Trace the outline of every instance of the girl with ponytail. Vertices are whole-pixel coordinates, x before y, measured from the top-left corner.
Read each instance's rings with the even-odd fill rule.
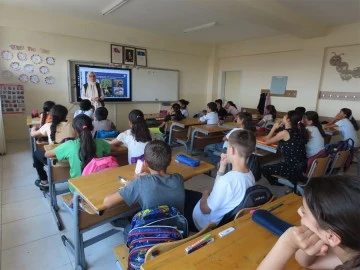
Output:
[[[309,133],[309,140],[307,144],[306,145],[306,154],[308,158],[309,158],[315,155],[324,149],[324,141],[325,133],[320,123],[318,114],[314,111],[308,111],[304,114],[303,121]]]
[[[80,114],[74,118],[72,126],[75,131],[77,135],[77,139],[67,141],[50,151],[45,151],[45,157],[49,158],[52,157],[56,157],[59,161],[64,159],[68,160],[70,167],[70,178],[81,176],[83,170],[90,161],[95,157],[99,158],[109,154],[115,147],[111,147],[110,144],[102,139],[93,139],[92,133],[93,127],[92,123],[92,119],[88,116],[84,114]],[[70,191],[73,192],[71,185],[70,187]]]
[[[312,179],[305,188],[303,206],[299,208],[298,212],[301,218],[301,225],[298,227],[292,227],[283,234],[259,266],[257,270],[268,269],[283,269],[288,261],[294,256],[300,265],[306,268],[313,269],[332,269],[339,270],[360,269],[360,232],[359,228],[360,220],[360,182],[356,177],[344,176],[332,176]]]
[[[352,113],[351,109],[346,108],[342,108],[340,111],[333,120],[329,123],[325,125],[326,128],[337,127],[338,127],[343,140],[346,140],[350,138],[354,141],[354,147],[359,149],[360,145],[360,141],[357,135],[357,131],[359,130],[359,127]]]
[[[143,159],[144,154],[144,150],[147,143],[152,140],[148,127],[145,120],[143,112],[135,109],[130,112],[128,117],[130,129],[127,130],[119,134],[117,138],[113,140],[110,144],[115,145],[124,144],[128,149],[128,160],[129,164],[136,163],[138,159]]]
[[[40,127],[44,125],[46,123],[50,123],[52,121],[52,117],[51,116],[50,111],[55,105],[56,104],[52,101],[45,101],[43,105],[43,111],[40,115]]]
[[[276,185],[276,178],[272,177],[272,175],[279,175],[296,182],[302,179],[302,175],[306,170],[307,162],[305,146],[308,141],[309,135],[304,125],[301,121],[302,119],[299,113],[293,110],[288,112],[281,121],[274,124],[270,132],[263,140],[265,145],[278,144],[283,157],[283,162],[271,165],[263,166],[262,171],[263,174],[272,185]],[[286,128],[276,134],[274,133],[281,125],[282,125]]]

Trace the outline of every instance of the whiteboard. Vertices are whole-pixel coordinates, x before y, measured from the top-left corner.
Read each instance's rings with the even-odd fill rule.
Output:
[[[179,97],[178,95],[179,89],[179,70],[173,70],[153,68],[140,68],[134,67],[132,70],[131,80],[132,86],[132,102],[166,102],[177,101]],[[70,103],[77,103],[76,92],[76,82],[75,65],[80,64],[109,67],[109,64],[104,63],[92,62],[73,60],[69,60],[68,63],[69,95]]]
[[[178,99],[179,75],[179,72],[174,70],[166,70],[146,68],[133,68],[132,71],[132,90],[133,88],[132,97],[132,101],[145,101],[143,102],[152,101],[156,102],[177,101]]]

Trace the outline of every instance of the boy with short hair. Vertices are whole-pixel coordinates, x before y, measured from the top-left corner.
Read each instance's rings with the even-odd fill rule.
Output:
[[[98,107],[95,111],[95,119],[93,122],[94,129],[93,131],[94,135],[96,131],[101,130],[109,131],[112,130],[116,130],[116,126],[114,124],[111,120],[107,119],[108,115],[108,110],[104,107]]]
[[[192,196],[197,196],[202,198],[198,201],[193,209],[192,216],[193,223],[189,222],[190,226],[195,225],[196,229],[200,230],[205,227],[208,223],[212,222],[219,224],[224,215],[231,211],[240,204],[244,197],[247,189],[255,184],[254,176],[247,166],[245,162],[255,149],[256,141],[254,134],[252,132],[245,130],[238,130],[233,132],[232,132],[228,140],[228,146],[226,154],[225,153],[221,154],[221,158],[220,165],[214,185],[212,190],[206,190],[202,193],[196,194],[191,190]],[[225,174],[227,163],[232,163],[232,170]],[[189,191],[186,189],[186,203],[188,203]],[[187,213],[190,207],[186,204]],[[189,219],[188,215],[185,216]]]
[[[218,124],[219,120],[217,112],[217,106],[215,102],[209,102],[207,105],[207,114],[201,117],[200,117],[199,121],[201,122],[205,122],[207,124]]]
[[[182,176],[178,174],[167,174],[166,170],[171,161],[171,149],[169,145],[162,141],[158,140],[154,140],[149,142],[146,146],[144,152],[144,166],[149,169],[150,174],[141,175],[133,180],[127,182],[125,186],[119,189],[119,191],[107,196],[104,200],[104,205],[108,208],[112,207],[124,201],[129,206],[133,205],[137,203],[141,206],[142,210],[162,205],[169,205],[175,207],[182,213],[184,212],[184,200],[185,196],[184,191],[184,180]]]

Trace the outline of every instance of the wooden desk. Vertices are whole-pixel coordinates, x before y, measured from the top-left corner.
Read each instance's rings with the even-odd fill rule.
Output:
[[[180,128],[185,130],[183,131],[187,131],[185,129],[189,127],[190,126],[198,125],[202,125],[202,124],[199,120],[199,118],[188,118],[178,121],[172,120],[174,121],[170,121],[171,124],[169,130],[169,138],[168,142],[170,145],[173,139],[173,132],[176,126]]]
[[[256,138],[256,147],[263,150],[273,153],[277,153],[278,145],[276,144],[269,145],[263,144],[265,143],[261,140],[263,140],[263,136],[260,136]]]
[[[145,270],[158,269],[156,270],[165,269],[205,269],[209,270],[216,269],[255,269],[271,249],[279,238],[259,225],[252,221],[250,213],[213,231],[210,233],[215,240],[214,242],[188,255],[185,252],[185,248],[203,237],[202,236],[158,256],[142,265],[141,269]],[[266,206],[266,210],[281,203],[285,204],[272,212],[272,213],[282,219],[292,224],[300,225],[300,218],[296,211],[302,205],[302,198],[292,193],[281,198]],[[236,230],[225,237],[219,238],[218,233],[231,226]],[[285,269],[297,270],[298,269],[303,269],[293,258]]]
[[[337,135],[339,134],[339,130],[337,128],[333,127],[329,128],[325,128],[323,127],[325,134],[332,136]]]
[[[118,189],[124,185],[119,181],[118,176],[122,176],[124,179],[128,180],[136,178],[135,171],[136,164],[128,165],[91,174],[86,176],[82,176],[70,179],[69,182],[85,201],[97,212],[99,212],[105,209],[103,201],[106,196],[118,190]],[[168,173],[178,173],[182,175],[185,180],[187,180],[195,176],[209,171],[213,169],[214,165],[201,161],[199,167],[191,167],[184,164],[175,162],[175,158],[174,156],[167,170]]]
[[[35,118],[33,118],[30,116],[28,116],[26,120],[26,125],[30,127],[33,125],[39,125],[40,123],[40,119],[39,117]]]

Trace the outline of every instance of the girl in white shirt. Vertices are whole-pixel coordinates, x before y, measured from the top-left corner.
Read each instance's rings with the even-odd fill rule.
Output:
[[[336,115],[335,119],[325,126],[329,128],[334,127],[338,127],[343,140],[346,140],[350,138],[354,141],[354,145],[355,149],[360,147],[360,143],[359,139],[357,135],[357,131],[359,130],[359,127],[357,123],[352,114],[351,110],[347,108],[342,108],[338,114]]]
[[[277,113],[275,106],[271,105],[267,105],[266,108],[266,109],[268,112],[268,114],[264,115],[262,119],[255,125],[258,127],[266,127],[264,126],[268,123],[266,122],[275,122]]]
[[[74,112],[74,119],[77,115],[84,114],[88,116],[93,120],[94,116],[94,111],[93,109],[90,101],[86,99],[82,100],[81,100],[79,104],[80,109]]]
[[[189,113],[187,107],[188,106],[190,102],[186,100],[182,99],[179,100],[179,101],[181,109],[180,110],[183,115],[185,118],[189,118]]]
[[[315,155],[324,149],[324,141],[325,133],[323,130],[322,126],[319,121],[319,117],[316,111],[308,111],[304,114],[303,121],[309,133],[309,140],[306,145],[306,152],[307,158],[311,157]]]
[[[219,120],[218,115],[216,109],[217,111],[217,106],[215,102],[209,102],[207,105],[207,114],[201,117],[200,117],[199,121],[201,122],[205,122],[207,124],[218,124]]]
[[[147,143],[152,139],[142,111],[134,109],[129,114],[129,123],[130,129],[123,132],[119,134],[117,138],[110,142],[110,144],[118,144],[123,143],[128,149],[128,160],[129,164],[133,164],[137,162],[138,159],[143,160],[144,154],[144,150]]]

